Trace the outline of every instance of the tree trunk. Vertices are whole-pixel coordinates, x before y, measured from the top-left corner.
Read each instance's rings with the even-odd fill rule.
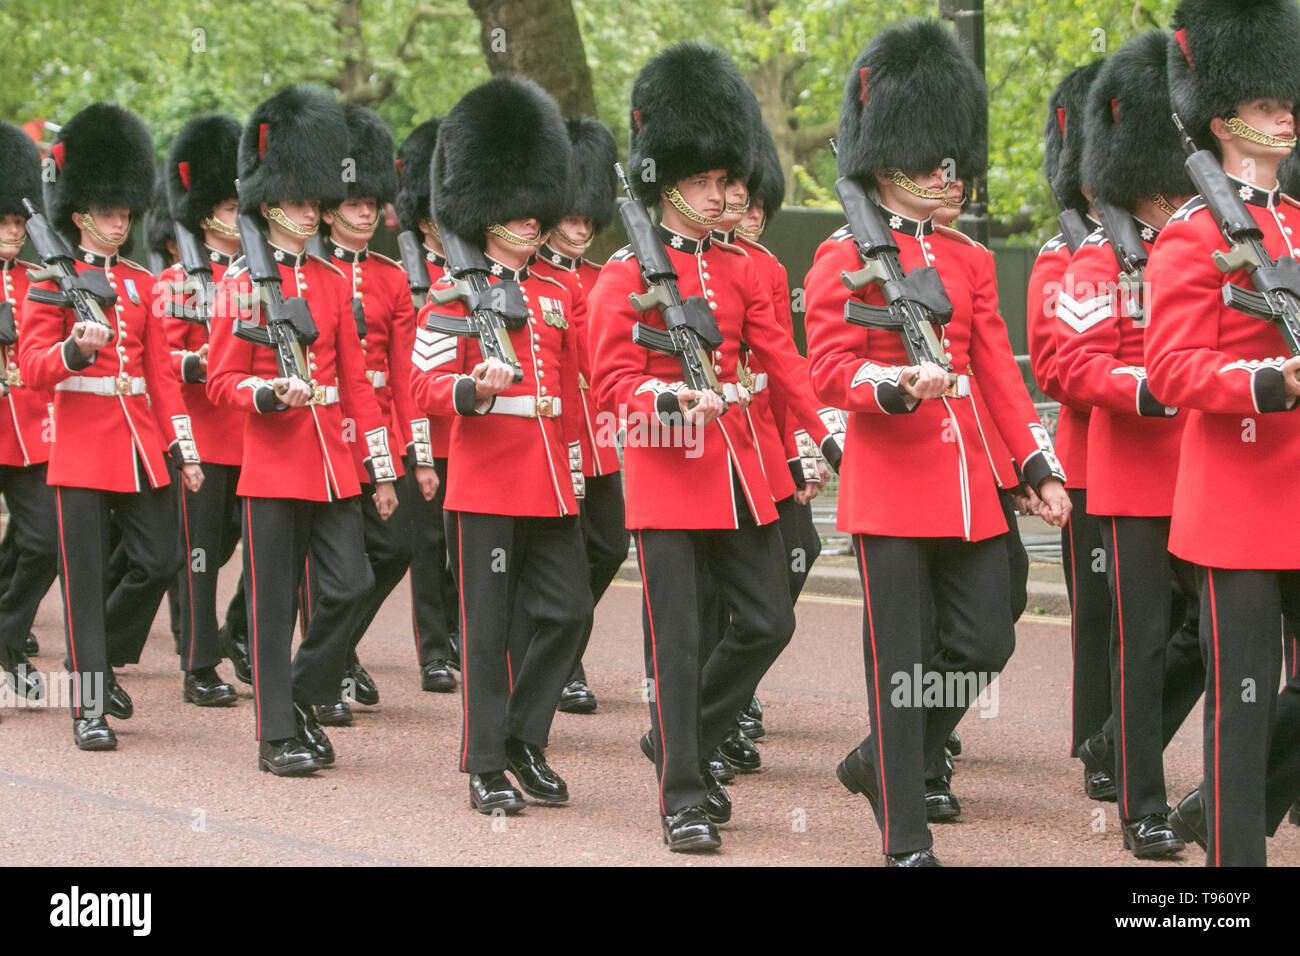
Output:
[[[592,77],[571,0],[469,0],[469,5],[480,21],[482,46],[487,64],[494,76],[518,74],[532,79],[554,96],[566,117],[579,112],[594,116],[596,109]]]

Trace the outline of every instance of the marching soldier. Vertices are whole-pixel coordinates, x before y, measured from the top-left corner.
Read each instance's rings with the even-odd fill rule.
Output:
[[[365,558],[360,486],[349,442],[364,441],[377,512],[386,519],[397,505],[387,428],[368,378],[352,309],[350,284],[333,264],[304,253],[307,238],[317,231],[320,204],[336,207],[342,195],[348,135],[342,108],[324,91],[301,85],[288,88],[258,106],[241,134],[238,153],[239,213],[256,224],[257,234],[240,230],[245,255],[227,270],[218,299],[243,322],[265,329],[261,309],[246,307],[256,291],[248,267],[249,243],[268,241],[284,297],[304,299],[315,327],[315,340],[298,342],[306,369],[280,367],[275,350],[236,335],[232,322],[216,322],[211,339],[207,392],[215,404],[246,413],[238,492],[242,500],[242,531],[259,768],[281,776],[300,775],[333,764],[335,753],[311,708],[336,702],[348,659],[349,643],[374,577]],[[290,655],[298,589],[308,561],[313,575],[314,613],[295,658]]]
[[[132,700],[116,681],[108,662],[137,662],[162,597],[180,567],[179,540],[165,457],[177,458],[185,487],[196,492],[203,478],[192,430],[171,371],[165,331],[155,309],[154,277],[116,252],[128,237],[131,219],[149,207],[153,181],[153,155],[150,134],[137,116],[114,104],[98,103],[84,109],[60,129],[52,150],[57,173],[44,192],[51,223],[76,248],[77,270],[85,287],[108,286],[106,324],[84,320],[72,309],[38,301],[37,289],[53,294],[53,282],[34,283],[28,290],[20,349],[21,378],[33,387],[54,389],[54,439],[47,479],[55,489],[59,556],[69,660],[73,676],[73,737],[83,750],[114,749],[117,740],[104,715],[126,720],[133,712]],[[109,520],[120,526],[127,562],[126,574],[110,591],[106,586]]]
[[[582,426],[576,369],[578,339],[571,293],[560,281],[529,270],[528,262],[543,238],[568,211],[569,139],[554,99],[529,80],[500,77],[468,92],[441,122],[432,170],[432,199],[439,227],[483,249],[493,277],[502,283],[497,299],[520,295],[528,317],[507,335],[520,366],[521,382],[501,358],[485,357],[478,339],[459,338],[454,353],[412,378],[412,393],[419,408],[452,419],[445,506],[457,527],[456,558],[461,614],[463,729],[458,767],[469,776],[470,806],[482,813],[520,811],[524,800],[503,772],[509,769],[526,795],[549,805],[568,802],[568,784],[546,763],[545,750],[559,698],[577,660],[592,599],[584,576],[575,572],[585,561],[575,493],[581,490],[578,432]],[[416,320],[423,325],[434,311],[466,311],[460,302],[441,308],[430,303]],[[510,641],[522,618],[532,630],[524,648]]]
[[[638,315],[627,296],[645,291],[641,268],[628,248],[607,261],[590,299],[591,313],[602,318],[592,329],[594,386],[599,407],[616,410],[627,426],[625,457],[627,522],[635,537],[642,578],[646,677],[652,689],[649,704],[652,728],[645,750],[655,755],[659,779],[658,804],[664,841],[672,851],[709,850],[721,846],[715,825],[731,818],[731,800],[709,771],[707,759],[735,726],[736,715],[751,701],[758,681],[794,633],[794,617],[776,511],[746,417],[735,406],[748,395],[737,376],[741,339],[755,352],[776,387],[793,396],[803,384],[800,370],[788,362],[768,288],[749,257],[734,247],[713,243],[709,232],[722,218],[728,181],[748,177],[753,159],[752,96],[735,66],[720,50],[685,42],[658,55],[643,67],[633,86],[630,170],[647,203],[663,205],[657,233],[677,274],[680,293],[709,303],[722,342],[709,355],[723,393],[686,386],[676,359],[641,347],[631,337],[637,320],[662,328],[657,310]],[[712,654],[702,648],[699,601],[710,578],[732,620]]]
[[[236,409],[217,406],[208,398],[206,390],[209,356],[209,324],[229,321],[229,316],[202,314],[203,291],[187,280],[179,263],[162,274],[163,283],[172,288],[174,307],[164,322],[172,352],[172,363],[203,459],[205,482],[200,492],[183,492],[179,505],[185,556],[179,579],[181,668],[184,672],[183,699],[198,706],[222,706],[236,701],[235,688],[221,679],[215,668],[224,655],[217,620],[216,592],[218,572],[229,561],[239,540],[238,486],[245,415]],[[236,175],[240,125],[232,116],[212,114],[195,117],[184,125],[169,148],[165,170],[170,218],[202,242],[201,251],[214,283],[219,283],[239,252]],[[226,632],[244,633],[243,604],[235,601],[227,612]],[[236,652],[236,674],[242,669]]]
[[[349,157],[355,162],[355,175],[346,182],[347,195],[337,207],[322,212],[322,233],[334,266],[344,274],[351,294],[350,307],[365,361],[365,372],[393,439],[409,450],[412,409],[409,386],[414,338],[414,310],[405,273],[396,262],[369,249],[369,242],[398,187],[392,138],[382,120],[372,111],[352,104],[345,107],[349,136]],[[357,658],[356,647],[391,591],[403,580],[410,562],[410,506],[411,488],[404,480],[401,462],[395,457],[399,509],[386,519],[379,514],[372,497],[375,490],[358,456],[358,475],[362,482],[361,508],[365,530],[365,550],[376,583],[363,600],[363,609],[350,636],[349,661],[338,700],[316,708],[317,719],[326,726],[349,724],[351,716],[347,698],[368,706],[379,703],[378,689]],[[309,622],[315,603],[310,592],[313,578],[309,562],[304,617]]]
[[[1277,709],[1274,696],[1281,664],[1282,613],[1297,607],[1300,565],[1287,536],[1271,533],[1278,520],[1274,489],[1288,487],[1300,463],[1300,424],[1291,412],[1300,394],[1300,357],[1290,357],[1277,326],[1226,306],[1221,294],[1228,285],[1253,288],[1245,270],[1223,273],[1211,257],[1228,247],[1203,198],[1193,198],[1163,228],[1146,269],[1153,305],[1144,348],[1151,393],[1186,417],[1169,532],[1170,553],[1195,565],[1200,595],[1200,645],[1205,664],[1203,781],[1198,793],[1181,802],[1171,822],[1202,814],[1208,865],[1264,865],[1267,830],[1282,814],[1271,808],[1266,789],[1270,742],[1292,739],[1289,729],[1274,725],[1274,714],[1294,713],[1287,694]],[[1295,147],[1294,105],[1300,94],[1294,65],[1300,57],[1300,9],[1286,0],[1234,3],[1223,0],[1183,0],[1175,10],[1168,62],[1173,105],[1197,146],[1216,154],[1272,257],[1297,255],[1291,231],[1300,219],[1300,206],[1277,188],[1277,166]]]
[[[1006,553],[1001,537],[1007,530],[976,411],[957,376],[934,363],[909,364],[898,333],[858,328],[844,321],[847,290],[839,275],[863,265],[849,229],[840,230],[821,246],[807,279],[809,348],[814,384],[823,400],[851,412],[841,473],[838,527],[854,534],[864,592],[864,653],[872,734],[840,764],[837,774],[849,791],[866,795],[876,813],[889,866],[936,866],[926,811],[935,805],[947,819],[959,812],[946,776],[927,779],[928,769],[943,765],[943,745],[971,702],[965,695],[947,697],[941,707],[922,707],[919,687],[910,706],[897,706],[886,686],[892,675],[923,668],[944,678],[961,675],[967,687],[995,679],[1014,647]],[[953,306],[952,318],[942,329],[944,357],[960,374],[978,376],[991,414],[1050,523],[1063,524],[1070,507],[1059,465],[1016,370],[1005,328],[996,312],[996,288],[982,248],[961,234],[932,224],[930,217],[946,198],[945,160],[956,161],[955,175],[969,182],[980,174],[987,115],[983,80],[943,26],[927,20],[882,32],[861,53],[847,77],[840,123],[839,172],[875,190],[905,268],[934,267]],[[930,607],[937,627],[937,654],[926,654]],[[883,301],[875,284],[851,295],[868,302]],[[925,506],[901,507],[902,496]],[[944,112],[930,123],[938,103]]]
[[[1094,204],[1105,203],[1114,215],[1086,239],[1068,265],[1056,300],[1056,373],[1065,394],[1078,404],[1091,406],[1087,466],[1088,511],[1100,521],[1113,609],[1109,648],[1111,693],[1116,738],[1113,768],[1125,847],[1141,860],[1179,852],[1185,844],[1168,826],[1162,753],[1165,740],[1177,727],[1162,727],[1163,704],[1179,689],[1166,687],[1166,664],[1186,656],[1192,673],[1180,665],[1178,683],[1197,687],[1199,656],[1190,632],[1171,631],[1171,597],[1177,587],[1195,604],[1195,584],[1191,566],[1168,554],[1169,521],[1185,417],[1155,398],[1147,382],[1142,350],[1149,303],[1138,290],[1128,289],[1117,259],[1127,252],[1145,256],[1175,208],[1192,192],[1176,127],[1168,120],[1167,48],[1173,39],[1160,30],[1132,39],[1105,61],[1085,98],[1084,180]],[[1142,248],[1124,249],[1124,227]],[[1093,757],[1089,741],[1079,751],[1086,763]]]
[[[446,417],[425,414],[418,406],[412,412],[408,483],[414,486],[407,496],[412,506],[410,578],[413,628],[423,691],[439,693],[453,692],[458,688],[451,668],[459,666],[457,588],[449,560],[450,522],[445,520],[444,507],[450,422]],[[394,207],[400,227],[417,239],[431,281],[442,278],[446,266],[435,223],[430,220],[430,168],[440,120],[435,118],[418,125],[398,149],[399,185]],[[451,356],[457,346],[453,337],[430,331],[416,322],[414,351],[411,357],[412,373],[427,372]]]
[[[600,275],[600,266],[583,258],[595,235],[609,226],[614,216],[616,149],[612,133],[599,120],[577,115],[566,122],[573,149],[570,193],[572,207],[537,250],[535,270],[563,281],[574,297],[575,312],[571,324],[577,333],[578,382],[583,422],[579,433],[585,494],[578,507],[587,559],[588,582],[593,602],[593,616],[585,626],[579,659],[560,698],[559,711],[586,714],[596,711],[597,699],[587,683],[581,661],[594,625],[594,610],[629,553],[630,535],[626,528],[620,464],[609,413],[601,416],[589,392],[592,378],[589,349],[591,316],[587,309],[587,296]]]
[[[10,518],[6,538],[12,538],[12,570],[4,577],[0,597],[0,666],[14,693],[33,700],[44,696],[43,681],[28,659],[23,639],[28,636],[40,603],[57,574],[55,507],[53,490],[45,482],[50,448],[47,432],[47,391],[24,384],[19,367],[19,341],[25,327],[24,300],[29,283],[28,270],[36,267],[17,258],[25,242],[28,214],[21,203],[25,198],[41,209],[40,155],[34,142],[23,129],[0,123],[0,168],[6,171],[0,186],[0,356],[4,369],[4,385],[0,389],[0,486]]]

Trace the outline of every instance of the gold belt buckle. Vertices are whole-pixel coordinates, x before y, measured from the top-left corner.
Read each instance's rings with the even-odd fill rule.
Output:
[[[312,394],[311,403],[317,405],[324,405],[326,398],[327,390],[325,386],[314,385],[312,389]]]
[[[5,375],[5,381],[8,386],[20,386],[21,382],[20,369],[16,366],[6,368]]]
[[[553,406],[553,396],[545,396],[537,398],[537,412],[539,417],[550,418],[556,417]]]
[[[132,382],[130,376],[124,374],[114,379],[114,389],[117,395],[130,395]]]

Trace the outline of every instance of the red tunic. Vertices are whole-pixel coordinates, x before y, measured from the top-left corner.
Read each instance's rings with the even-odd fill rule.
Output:
[[[48,408],[50,393],[45,389],[28,386],[22,380],[19,364],[19,345],[0,347],[0,355],[9,389],[8,395],[0,401],[0,464],[12,466],[26,466],[48,462],[52,432]],[[16,259],[0,260],[0,274],[4,275],[0,287],[0,302],[9,303],[12,309],[16,334],[22,337],[24,301],[29,284],[28,271],[39,267]]]
[[[388,429],[368,380],[350,304],[350,290],[340,271],[318,257],[284,253],[279,266],[284,296],[305,296],[319,335],[315,342],[304,350],[313,384],[325,390],[321,403],[278,411],[260,411],[257,391],[279,376],[273,349],[234,336],[232,319],[213,322],[209,359],[208,394],[214,403],[247,413],[238,493],[242,496],[328,501],[361,493],[351,447],[358,442],[371,453],[389,455]],[[242,259],[228,270],[219,289],[222,299],[250,293],[252,284]],[[237,315],[237,308],[226,305],[226,316]]]
[[[74,311],[28,301],[23,310],[23,335],[19,343],[21,376],[30,387],[54,389],[54,443],[50,453],[47,479],[50,485],[90,488],[114,492],[139,492],[137,464],[141,465],[151,487],[158,488],[170,483],[165,456],[170,443],[189,434],[189,423],[172,368],[160,310],[155,308],[155,277],[139,265],[114,256],[107,259],[80,252],[85,260],[77,263],[78,273],[100,268],[118,296],[116,305],[104,311],[116,328],[114,341],[99,350],[90,364],[81,368],[80,354],[70,340],[76,320]],[[120,391],[107,396],[69,389],[81,386],[89,379],[117,380]],[[41,282],[31,288],[57,289],[54,282]],[[136,388],[143,379],[146,391]]]
[[[1280,367],[1287,351],[1277,326],[1224,306],[1220,292],[1227,283],[1254,288],[1244,272],[1221,274],[1210,255],[1228,247],[1199,197],[1185,204],[1162,231],[1145,273],[1153,295],[1144,353],[1151,390],[1163,402],[1180,407],[1186,420],[1173,505],[1169,549],[1173,554],[1203,566],[1240,569],[1300,569],[1300,551],[1282,530],[1290,516],[1288,493],[1300,471],[1300,418],[1293,412],[1294,400],[1286,397]],[[1269,255],[1296,255],[1291,230],[1300,224],[1300,210],[1295,201],[1239,183],[1250,213],[1262,231]]]
[[[523,371],[523,380],[489,402],[474,404],[474,384],[468,373],[483,360],[477,339],[457,338],[446,358],[426,371],[417,371],[412,380],[412,396],[417,406],[432,415],[451,417],[445,509],[497,515],[554,517],[578,514],[570,465],[570,444],[576,450],[582,421],[577,382],[577,333],[570,320],[574,310],[570,289],[556,279],[525,269],[516,274],[502,267],[499,275],[517,276],[530,310],[528,326],[508,333]],[[557,397],[560,401],[559,415],[526,417],[502,413],[507,402],[537,408],[552,404]],[[445,315],[466,315],[461,302],[439,307],[430,302],[416,319],[421,326],[435,309]],[[435,282],[435,288],[450,287],[446,279]]]
[[[1117,288],[1118,269],[1113,247],[1100,229],[1084,242],[1069,263],[1057,301],[1057,374],[1066,395],[1078,403],[1092,406],[1088,435],[1088,512],[1100,516],[1170,516],[1184,420],[1154,398],[1147,384],[1143,350],[1146,324],[1129,316],[1129,298]],[[1149,250],[1157,231],[1147,224],[1134,221]]]
[[[408,427],[415,441],[412,447],[414,463],[430,467],[435,459],[447,459],[450,441],[451,419],[440,415],[428,415],[413,401],[413,416]],[[410,376],[429,371],[442,364],[455,354],[457,345],[454,337],[429,331],[418,318],[414,323],[414,341],[410,364]],[[445,274],[446,260],[439,254],[424,246],[431,281],[436,282]],[[428,447],[424,448],[424,438],[428,435]]]
[[[877,285],[852,293],[840,281],[841,270],[856,271],[862,265],[847,227],[820,245],[805,284],[808,304],[807,329],[814,384],[824,400],[851,412],[841,472],[837,527],[844,532],[915,537],[961,537],[975,542],[1007,531],[975,405],[971,398],[946,398],[916,402],[900,389],[900,376],[908,361],[898,333],[869,330],[845,322],[844,307],[851,295],[873,305],[884,303]],[[1031,486],[1037,488],[1049,477],[1060,477],[1060,466],[1019,375],[1004,324],[998,314],[996,287],[984,247],[955,231],[891,214],[890,221],[905,270],[930,265],[937,269],[954,308],[953,319],[940,331],[955,370],[975,377],[994,423]]]

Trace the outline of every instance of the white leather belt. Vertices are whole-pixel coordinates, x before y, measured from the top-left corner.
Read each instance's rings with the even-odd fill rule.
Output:
[[[723,397],[726,403],[731,404],[736,404],[739,400],[739,395],[737,383],[729,382],[720,383],[722,388]]]
[[[540,398],[526,395],[507,397],[498,395],[488,414],[502,414],[528,418],[554,418],[561,414],[562,403],[560,397],[545,396]]]
[[[750,390],[755,394],[760,393],[768,387],[768,373],[761,372],[754,375],[754,383]]]
[[[382,388],[386,386],[387,382],[386,373],[383,371],[377,371],[367,370],[366,375],[374,388]]]
[[[146,393],[146,380],[142,377],[118,376],[114,377],[96,376],[78,376],[69,377],[57,383],[55,387],[56,391],[66,391],[97,395],[104,397],[113,397],[123,395],[140,395]]]
[[[319,406],[331,405],[339,402],[339,392],[337,386],[312,386],[312,396],[309,404]]]

